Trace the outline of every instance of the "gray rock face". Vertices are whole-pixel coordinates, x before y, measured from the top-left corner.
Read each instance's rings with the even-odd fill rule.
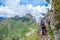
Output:
[[[49,25],[51,29],[53,30],[54,36],[56,38],[54,40],[60,40],[60,33],[59,30],[56,30],[55,26],[53,26],[59,22],[54,19],[54,12],[48,11],[47,15],[46,15],[46,19],[48,23],[49,20],[50,24]],[[48,16],[47,16],[48,15]]]

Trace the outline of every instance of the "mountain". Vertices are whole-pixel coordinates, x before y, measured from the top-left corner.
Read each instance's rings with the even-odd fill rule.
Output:
[[[0,17],[0,21],[4,20],[4,18],[2,17]]]

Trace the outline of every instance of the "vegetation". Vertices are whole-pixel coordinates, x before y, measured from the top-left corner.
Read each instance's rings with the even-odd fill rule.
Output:
[[[59,22],[54,26],[58,29],[60,29],[60,0],[52,0],[52,6],[54,9],[54,13],[55,17],[54,15],[55,19],[56,20]],[[49,2],[49,0],[47,0],[45,1]]]
[[[59,22],[55,25],[59,30],[60,26],[60,1],[58,0],[53,0],[53,5],[54,9],[55,13],[54,11],[55,17],[55,19]]]
[[[26,38],[26,40],[38,40],[39,37],[37,33],[33,33],[33,34]]]
[[[49,29],[48,31],[49,37],[50,35],[51,40],[55,39],[54,38],[53,30]]]
[[[49,0],[45,0],[49,3],[51,1]]]
[[[54,14],[53,12],[54,16],[55,24],[54,22],[55,30],[52,31],[56,31],[54,34],[56,40],[59,40],[60,36],[59,38],[60,34],[60,30],[59,32],[60,26],[60,0],[52,0],[52,6],[54,10],[53,9]],[[57,32],[57,33],[56,34],[56,32]]]
[[[38,24],[36,23],[34,19],[31,18],[33,18],[30,14],[28,15],[27,15],[24,17],[15,16],[14,18],[9,18],[5,19],[2,21],[0,21],[0,40],[18,40],[22,38],[25,38],[26,37],[26,33],[30,32],[31,30],[28,28],[37,29],[38,28]],[[27,17],[28,17],[28,18],[27,19]],[[33,20],[34,20],[34,21],[33,22]],[[31,39],[32,39],[32,38],[31,37]]]

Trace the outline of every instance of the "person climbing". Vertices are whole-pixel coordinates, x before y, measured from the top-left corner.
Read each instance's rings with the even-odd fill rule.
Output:
[[[43,35],[47,35],[47,33],[46,22],[45,18],[42,18],[41,21],[40,28],[41,26],[42,35],[41,38]]]

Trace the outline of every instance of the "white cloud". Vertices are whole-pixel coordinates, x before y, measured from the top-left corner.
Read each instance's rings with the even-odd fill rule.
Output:
[[[39,5],[34,7],[34,6],[30,4],[31,5],[27,5],[27,7],[30,12],[33,16],[34,17],[35,17],[37,22],[41,19],[39,18],[45,17],[40,13],[42,13],[46,14],[47,12],[48,11],[46,6],[41,6]],[[48,8],[50,8],[49,5]]]
[[[42,14],[40,13],[45,13],[46,15],[47,11],[46,6],[39,6],[39,5],[34,7],[31,5],[27,5],[27,8],[32,11],[30,13],[34,16],[40,16]]]
[[[33,6],[34,5],[28,4],[27,7],[30,11],[31,10]]]
[[[6,14],[14,14],[14,12],[8,9],[7,6],[5,7],[0,7],[0,14],[3,14],[1,13]]]
[[[9,8],[11,10],[16,13],[15,14],[15,15],[19,15],[22,16],[26,14],[26,9],[25,5],[21,5],[15,0],[9,0],[5,2],[7,3],[6,4]]]
[[[22,0],[6,0],[6,4],[11,11],[12,9],[13,13],[14,11],[16,15],[18,15],[22,16],[26,14],[28,12],[29,12],[33,15],[37,15],[41,13],[46,13],[47,11],[45,6],[38,6],[40,5],[33,7],[33,5],[31,4],[27,4],[27,6],[23,5],[19,5],[18,3],[20,3],[18,2]],[[38,0],[36,0],[36,1],[37,1]]]
[[[19,2],[21,0],[16,0],[16,2]]]
[[[50,11],[52,7],[52,4],[47,4],[49,5],[45,8],[49,8]]]
[[[4,16],[4,14],[7,18],[8,17],[16,15],[23,16],[27,13],[31,13],[35,18],[36,16],[36,18],[38,21],[40,17],[44,17],[40,14],[43,13],[47,13],[47,9],[45,8],[51,8],[51,7],[50,3],[49,6],[45,7],[47,6],[39,6],[41,5],[34,6],[31,4],[27,4],[26,6],[24,5],[20,5],[19,2],[20,1],[22,0],[6,0],[6,6],[4,7],[0,7],[0,13],[1,15],[0,16]]]
[[[0,16],[3,17],[10,17],[15,14],[14,13],[12,10],[8,9],[7,5],[6,7],[0,7]]]

